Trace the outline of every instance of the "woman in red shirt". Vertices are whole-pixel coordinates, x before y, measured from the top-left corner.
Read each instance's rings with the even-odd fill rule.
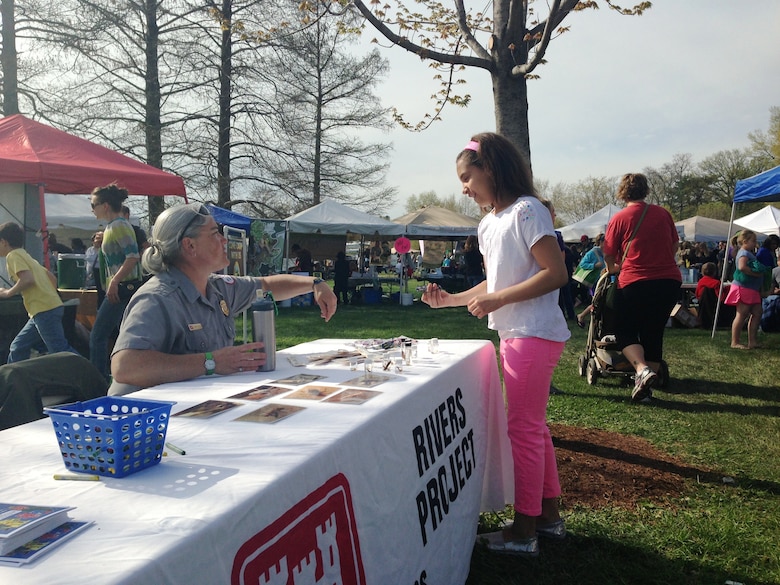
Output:
[[[662,357],[664,328],[679,294],[681,275],[674,256],[678,246],[678,235],[671,215],[662,207],[644,202],[649,190],[645,175],[630,173],[623,176],[617,191],[617,199],[626,202],[626,208],[614,215],[607,228],[603,249],[608,272],[618,275],[618,287],[615,299],[616,323],[616,343],[637,372],[631,399],[637,403],[650,398]]]

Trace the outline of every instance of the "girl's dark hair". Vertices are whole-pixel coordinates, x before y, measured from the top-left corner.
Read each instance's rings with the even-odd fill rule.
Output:
[[[525,157],[513,143],[503,136],[495,133],[487,132],[472,136],[471,141],[479,144],[477,151],[470,148],[463,149],[456,158],[456,162],[461,160],[486,172],[492,181],[497,202],[506,205],[510,204],[523,195],[538,197],[533,184],[533,179],[530,165]]]
[[[129,195],[127,190],[118,186],[114,183],[103,187],[97,187],[90,193],[98,199],[98,203],[107,203],[114,212],[121,212],[122,205],[123,201],[127,199]]]
[[[638,173],[628,173],[623,176],[618,187],[616,196],[618,200],[627,201],[636,201],[645,199],[647,197],[649,190],[647,179],[645,175]]]

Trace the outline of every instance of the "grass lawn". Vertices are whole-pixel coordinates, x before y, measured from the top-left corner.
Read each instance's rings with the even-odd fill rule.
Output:
[[[575,326],[552,382],[566,393],[550,397],[549,422],[588,428],[596,428],[644,438],[655,447],[687,463],[717,471],[717,476],[734,478],[734,483],[698,483],[692,479],[684,496],[675,494],[662,504],[641,503],[632,509],[571,507],[563,505],[571,535],[562,543],[543,542],[540,558],[529,560],[497,557],[475,547],[468,584],[596,585],[629,584],[723,585],[727,580],[752,585],[780,584],[780,348],[780,334],[759,336],[764,349],[753,351],[730,350],[728,331],[719,331],[713,341],[706,330],[667,329],[665,353],[672,381],[667,391],[655,391],[659,400],[654,405],[634,405],[628,401],[628,389],[620,385],[619,378],[601,378],[592,387],[577,373],[577,359],[585,348],[585,332]],[[496,334],[462,308],[433,310],[417,301],[410,307],[384,302],[379,305],[341,307],[328,325],[320,317],[317,307],[280,309],[276,324],[279,349],[317,338],[368,338],[406,335],[417,338],[468,339],[476,338],[497,340]]]

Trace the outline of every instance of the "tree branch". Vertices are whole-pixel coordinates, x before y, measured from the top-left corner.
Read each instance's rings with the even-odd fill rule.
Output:
[[[568,0],[566,4],[567,8],[561,8],[561,0],[554,0],[550,8],[550,12],[547,20],[537,28],[543,26],[543,31],[539,42],[532,58],[529,62],[515,66],[511,71],[512,75],[517,77],[526,75],[530,73],[542,62],[552,34],[552,30],[560,24],[574,5],[576,5],[576,0]],[[527,36],[532,42],[538,33],[537,31],[529,31]]]
[[[436,51],[432,51],[412,42],[406,38],[396,34],[372,13],[365,5],[362,0],[353,0],[353,4],[370,24],[388,40],[392,43],[418,56],[422,59],[430,59],[442,63],[468,66],[491,70],[493,64],[491,60],[478,57],[467,56],[455,54],[444,53]]]

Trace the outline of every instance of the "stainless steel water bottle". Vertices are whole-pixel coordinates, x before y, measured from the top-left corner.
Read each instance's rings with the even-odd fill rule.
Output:
[[[259,367],[256,371],[272,371],[275,369],[276,355],[275,314],[275,304],[272,298],[268,296],[261,290],[257,290],[257,299],[251,304],[252,314],[253,340],[263,342],[265,347],[266,361],[264,365]]]

